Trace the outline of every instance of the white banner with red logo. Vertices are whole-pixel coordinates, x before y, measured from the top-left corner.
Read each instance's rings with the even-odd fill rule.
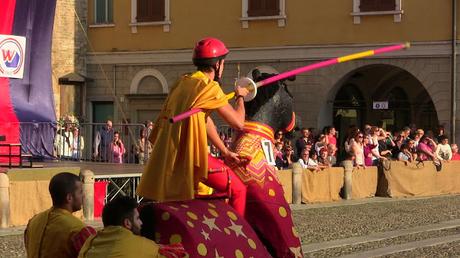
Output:
[[[23,77],[25,58],[26,48],[26,38],[21,36],[5,35],[0,35],[0,77],[17,78],[22,79]]]

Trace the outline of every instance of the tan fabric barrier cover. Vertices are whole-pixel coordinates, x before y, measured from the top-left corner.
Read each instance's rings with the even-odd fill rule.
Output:
[[[38,213],[51,207],[52,203],[48,188],[51,177],[63,171],[79,174],[79,168],[59,168],[55,169],[51,169],[11,170],[7,173],[10,180],[10,219],[9,217],[10,226],[19,226],[26,225],[29,219]],[[79,218],[83,218],[82,211],[73,214]]]
[[[327,202],[340,200],[341,199],[339,195],[340,190],[343,186],[344,182],[344,169],[341,167],[335,167],[317,171],[312,171],[308,169],[304,169],[302,175],[302,202],[307,203]]]
[[[403,162],[393,161],[390,166],[383,170],[383,174],[380,174],[378,195],[384,196],[395,197],[420,196],[425,196],[460,193],[460,162],[458,161],[443,162],[441,171],[437,172],[433,163],[434,162],[425,162],[417,167],[415,163],[408,163],[407,165]]]
[[[284,192],[284,196],[286,200],[288,203],[292,203],[292,188],[293,184],[292,177],[292,170],[277,170],[276,173],[281,184],[283,188]]]
[[[352,174],[352,198],[355,199],[374,197],[376,193],[377,189],[378,171],[377,167],[366,167],[366,169],[361,169],[363,168],[358,169],[354,168]]]

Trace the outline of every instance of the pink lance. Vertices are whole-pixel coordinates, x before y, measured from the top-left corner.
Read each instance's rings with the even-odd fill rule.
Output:
[[[369,50],[344,56],[323,61],[302,67],[289,71],[285,72],[258,82],[256,83],[256,87],[261,87],[292,76],[332,65],[349,61],[374,55],[406,49],[410,47],[410,43],[408,41],[407,43],[394,45],[373,50]],[[192,108],[190,110],[173,117],[169,119],[171,123],[175,123],[191,116],[192,115],[202,111],[202,109],[198,108]],[[230,99],[234,97],[234,92],[227,94],[227,98]]]

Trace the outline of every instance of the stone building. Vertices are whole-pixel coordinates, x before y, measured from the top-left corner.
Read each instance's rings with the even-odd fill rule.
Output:
[[[86,85],[87,78],[86,75],[86,66],[87,40],[85,34],[87,27],[87,0],[61,0],[56,2],[56,6],[52,45],[52,79],[56,113],[58,118],[70,114],[80,117],[86,116]]]
[[[253,69],[279,73],[327,59],[398,43],[411,42],[410,49],[343,63],[298,75],[296,81],[287,83],[295,97],[295,109],[302,121],[302,126],[318,128],[328,125],[334,125],[343,133],[349,125],[381,124],[388,129],[398,129],[411,123],[426,129],[434,129],[439,123],[452,130],[452,106],[456,106],[458,95],[451,99],[453,87],[451,72],[453,14],[451,1],[408,0],[380,1],[368,0],[324,1],[249,0],[220,2],[209,0],[185,2],[165,0],[148,1],[144,0],[116,1],[110,0],[88,0],[87,9],[79,6],[87,26],[89,46],[79,65],[86,59],[86,65],[80,73],[86,77],[86,96],[83,102],[85,120],[99,122],[109,117],[119,122],[124,120],[137,123],[155,119],[170,88],[179,76],[194,69],[191,63],[192,49],[196,41],[205,36],[213,36],[222,39],[230,49],[224,74],[224,92],[231,92],[236,78],[250,75]],[[77,44],[84,53],[86,45],[81,42]],[[458,117],[454,120],[458,129]],[[460,131],[456,130],[457,138]]]

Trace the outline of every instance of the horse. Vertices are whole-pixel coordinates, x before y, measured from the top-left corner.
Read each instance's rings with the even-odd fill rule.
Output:
[[[161,244],[182,243],[191,257],[302,257],[300,241],[293,224],[290,208],[284,197],[284,193],[281,185],[276,178],[274,166],[270,165],[262,144],[267,144],[266,151],[273,152],[274,134],[274,129],[282,128],[288,131],[293,129],[295,118],[292,106],[293,98],[288,89],[285,81],[279,81],[259,88],[257,95],[253,100],[245,103],[246,113],[246,119],[244,130],[236,135],[233,144],[233,150],[242,156],[250,158],[250,163],[246,166],[231,163],[227,164],[237,175],[247,187],[247,204],[244,218],[237,213],[231,206],[220,200],[204,200],[198,199],[176,202],[168,202],[153,204],[144,204],[140,210],[140,216],[144,223],[142,231],[143,235]],[[252,74],[256,82],[275,75],[260,72],[255,69]]]
[[[276,169],[270,161],[270,157],[274,162],[274,132],[280,128],[287,132],[293,130],[296,118],[292,106],[293,98],[284,80],[269,85],[260,87],[256,97],[251,101],[245,103],[246,113],[246,120],[244,130],[238,134],[234,144],[234,151],[241,156],[248,157],[252,161],[244,167],[234,163],[228,166],[235,172],[247,187],[245,218],[255,230],[263,243],[274,257],[302,257],[300,241],[292,221],[291,210],[284,197],[284,191],[276,176]],[[277,74],[261,73],[255,69],[252,74],[255,82],[264,80]],[[288,78],[292,81],[296,78]]]

